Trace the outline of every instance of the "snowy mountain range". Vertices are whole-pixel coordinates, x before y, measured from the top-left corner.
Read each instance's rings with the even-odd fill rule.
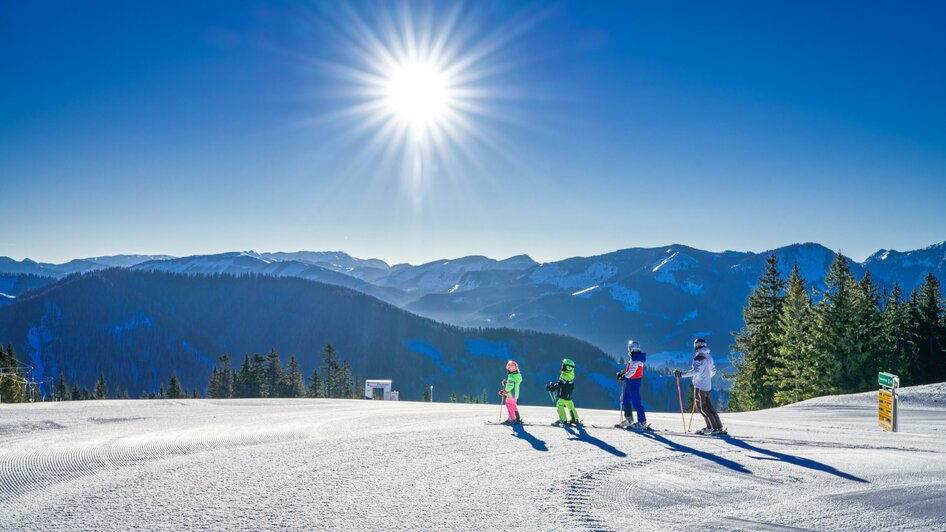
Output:
[[[741,310],[771,251],[759,253],[729,251],[713,252],[677,244],[656,248],[632,248],[592,257],[578,257],[541,264],[524,255],[498,260],[481,256],[439,260],[419,265],[402,264],[390,265],[379,259],[359,259],[342,252],[239,252],[183,257],[128,255],[79,259],[58,265],[0,258],[0,293],[15,296],[38,282],[22,283],[22,274],[45,276],[48,282],[72,274],[114,267],[187,274],[254,274],[302,278],[355,289],[417,314],[440,321],[465,326],[499,326],[567,334],[589,341],[611,354],[621,354],[628,338],[639,339],[651,354],[652,363],[683,362],[689,355],[689,343],[695,335],[708,337],[721,363],[725,363],[732,332],[741,326]],[[923,249],[904,252],[882,249],[861,263],[851,261],[852,270],[859,278],[867,269],[882,284],[898,283],[908,290],[920,284],[928,271],[946,280],[946,241]],[[796,264],[813,287],[820,287],[835,252],[814,242],[775,248],[783,273]]]

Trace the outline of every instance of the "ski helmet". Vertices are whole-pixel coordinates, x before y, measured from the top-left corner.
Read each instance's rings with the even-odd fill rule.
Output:
[[[565,358],[562,362],[562,370],[565,371],[569,371],[574,370],[575,366],[575,364],[571,359]]]
[[[513,360],[509,360],[506,365],[506,368],[508,372],[518,372],[519,368],[517,363]]]
[[[640,352],[641,350],[639,342],[633,340],[629,340],[627,345],[628,353],[629,354],[631,354],[635,352]]]
[[[693,343],[694,351],[698,351],[707,347],[707,343],[705,339],[701,338],[696,338]]]

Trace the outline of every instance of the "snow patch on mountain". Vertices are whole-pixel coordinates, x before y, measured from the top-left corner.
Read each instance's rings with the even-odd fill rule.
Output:
[[[152,319],[142,312],[139,312],[129,320],[115,325],[111,328],[112,334],[120,340],[124,332],[137,330],[140,327],[151,327],[153,323]]]
[[[681,325],[689,321],[691,321],[699,316],[699,312],[696,310],[692,310],[675,323],[678,325]]]
[[[596,285],[594,286],[577,291],[571,294],[573,296],[587,298],[591,296],[591,292],[600,287],[600,285]]]
[[[619,269],[614,265],[607,262],[595,262],[579,273],[571,273],[560,265],[556,264],[544,264],[535,269],[530,275],[530,280],[536,284],[552,285],[565,290],[582,288],[601,284],[615,275]]]
[[[679,252],[668,249],[667,252],[672,254],[653,265],[651,272],[655,273],[659,271],[667,272],[678,271],[693,269],[699,266],[699,262],[695,259]]]
[[[405,346],[410,350],[425,356],[433,362],[438,368],[447,373],[452,372],[452,368],[448,368],[443,362],[441,353],[431,345],[422,341],[406,341]]]
[[[676,276],[672,273],[668,271],[661,271],[655,276],[655,280],[658,282],[675,286],[679,288],[683,291],[693,296],[698,296],[704,293],[704,284],[691,276],[687,276],[682,283],[678,283]]]
[[[639,312],[642,298],[640,292],[617,284],[610,284],[605,286],[610,292],[612,299],[620,303],[626,312]]]
[[[512,359],[516,356],[510,351],[508,342],[491,342],[479,339],[468,340],[465,340],[466,351],[472,356],[492,358],[499,360],[507,360]]]

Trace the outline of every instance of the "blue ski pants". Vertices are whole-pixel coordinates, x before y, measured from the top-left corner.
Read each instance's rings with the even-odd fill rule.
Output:
[[[646,423],[646,417],[644,407],[641,398],[640,388],[641,390],[642,379],[625,379],[623,396],[622,401],[622,408],[626,412],[632,408],[637,411],[637,422]]]

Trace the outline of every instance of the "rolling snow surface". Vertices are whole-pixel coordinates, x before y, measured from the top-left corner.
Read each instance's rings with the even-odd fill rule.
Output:
[[[542,425],[513,428],[483,425],[499,418],[499,405],[329,400],[262,400],[94,401],[0,406],[0,530],[221,530],[798,530],[946,530],[946,406],[939,402],[945,387],[905,389],[899,433],[885,433],[876,428],[875,407],[868,395],[821,399],[779,409],[721,416],[734,438],[720,439],[681,434],[680,413],[649,415],[657,433],[639,434],[605,428],[565,429]],[[617,420],[617,412],[582,410],[579,389],[576,403],[586,422],[608,427]],[[525,421],[547,423],[556,418],[552,408],[522,407]]]

